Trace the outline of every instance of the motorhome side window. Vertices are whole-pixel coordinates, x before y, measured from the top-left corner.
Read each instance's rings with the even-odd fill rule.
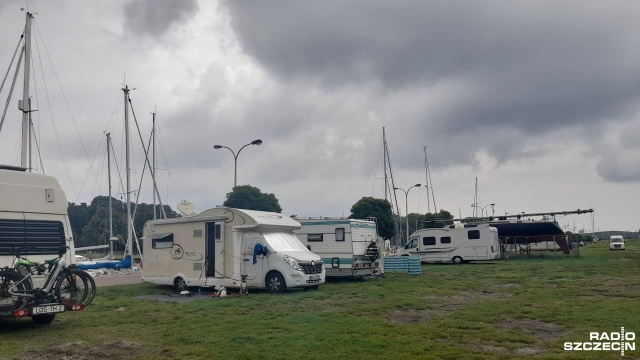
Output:
[[[407,244],[405,248],[409,249],[410,248],[417,248],[418,244],[418,239],[411,239],[409,243]]]
[[[441,237],[440,239],[440,243],[443,244],[447,244],[451,243],[451,237]]]
[[[0,219],[0,231],[3,233],[0,237],[0,255],[11,255],[11,248],[21,249],[22,254],[44,254],[57,253],[58,249],[66,244],[63,223],[59,221],[37,220]]]
[[[154,234],[152,237],[152,248],[155,249],[159,249],[172,248],[174,244],[173,233],[169,233],[171,234]]]
[[[221,238],[221,224],[215,224],[215,238],[216,240],[220,240]]]
[[[472,240],[473,239],[480,239],[480,231],[478,230],[472,230],[468,231],[468,239]]]
[[[308,234],[307,236],[307,240],[310,242],[322,242],[323,240],[323,234]]]
[[[335,231],[335,241],[345,241],[345,229],[343,228],[336,228]]]
[[[436,245],[436,238],[432,236],[428,236],[430,237],[423,237],[423,245],[427,246],[430,245]]]

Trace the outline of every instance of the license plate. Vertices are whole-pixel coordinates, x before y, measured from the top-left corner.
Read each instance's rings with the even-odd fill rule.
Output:
[[[310,275],[309,278],[311,280],[319,280],[320,278],[320,276],[318,275]]]
[[[31,314],[34,315],[41,314],[60,313],[65,311],[64,305],[46,305],[42,306],[37,306],[32,308],[32,310]]]

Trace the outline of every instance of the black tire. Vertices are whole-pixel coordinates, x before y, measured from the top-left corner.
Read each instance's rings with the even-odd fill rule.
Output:
[[[287,289],[286,283],[282,275],[278,272],[270,272],[267,276],[265,280],[266,287],[269,293],[284,293]]]
[[[70,270],[66,270],[60,274],[56,281],[54,293],[58,301],[66,306],[82,303],[82,300],[87,297],[88,285],[85,279],[76,275],[72,274]]]
[[[38,315],[32,316],[33,323],[34,322],[38,324],[45,325],[49,324],[54,320],[55,316],[55,314],[41,314],[43,315]]]
[[[458,265],[463,263],[464,261],[461,256],[456,256],[452,258],[452,263]]]
[[[83,270],[75,269],[71,273],[84,279],[87,285],[87,289],[86,296],[81,299],[81,303],[85,306],[88,306],[93,300],[95,296],[97,288],[94,280],[92,276],[87,272]]]
[[[32,288],[31,283],[20,274],[13,270],[0,271],[0,314],[11,314],[14,309],[23,308],[27,303],[29,298],[12,294],[13,293],[18,293],[27,294]]]
[[[96,291],[95,281],[93,279],[88,273],[82,270],[75,269],[73,270],[66,271],[61,275],[59,276],[55,287],[55,295],[59,302],[67,305],[76,304],[80,304],[87,306],[91,303],[95,295]]]
[[[179,292],[186,290],[188,290],[188,287],[186,282],[182,277],[178,277],[174,279],[174,288]]]

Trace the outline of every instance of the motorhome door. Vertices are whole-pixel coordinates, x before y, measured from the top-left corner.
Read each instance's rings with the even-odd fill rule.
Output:
[[[207,222],[206,225],[205,251],[206,261],[206,277],[222,277],[224,273],[224,233],[223,235],[224,227],[222,222]]]
[[[262,234],[258,232],[244,232],[242,235],[242,273],[247,275],[247,281],[250,286],[262,286],[264,282],[264,266],[265,258],[264,253],[255,250],[263,248],[264,250],[264,240]]]

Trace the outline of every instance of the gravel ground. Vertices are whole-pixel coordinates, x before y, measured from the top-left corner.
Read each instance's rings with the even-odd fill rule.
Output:
[[[134,273],[130,274],[125,274],[103,275],[97,275],[93,277],[97,287],[106,286],[120,285],[131,284],[142,283],[142,275],[139,273]]]

